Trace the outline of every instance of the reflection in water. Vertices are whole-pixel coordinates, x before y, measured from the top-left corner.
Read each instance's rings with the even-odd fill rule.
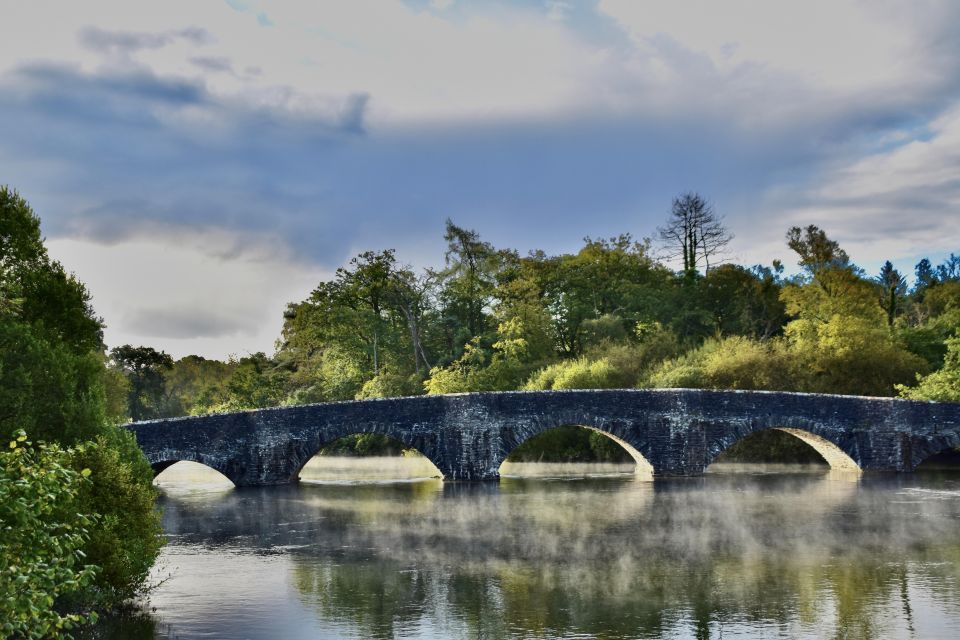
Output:
[[[166,468],[154,480],[154,485],[167,492],[174,493],[215,491],[232,489],[234,485],[226,476],[205,465],[189,461],[180,461]]]
[[[521,477],[544,478],[579,477],[590,477],[620,475],[627,475],[637,473],[652,480],[652,472],[645,469],[638,471],[636,463],[632,462],[626,463],[601,462],[587,463],[518,462],[506,461],[501,464],[499,471],[501,477]]]
[[[801,469],[773,475],[756,470],[720,471],[701,478],[655,480],[629,475],[572,480],[503,478],[500,483],[447,483],[437,480],[404,483],[322,484],[254,489],[166,493],[162,501],[169,540],[160,574],[174,573],[152,596],[156,631],[120,630],[115,637],[209,638],[499,638],[503,637],[702,638],[738,637],[945,638],[960,636],[960,477],[954,476],[870,476],[816,473]]]
[[[300,472],[300,480],[304,482],[317,483],[336,483],[377,482],[403,480],[418,480],[442,477],[442,473],[429,459],[415,452],[407,451],[401,456],[379,456],[359,457],[318,455],[310,459]]]

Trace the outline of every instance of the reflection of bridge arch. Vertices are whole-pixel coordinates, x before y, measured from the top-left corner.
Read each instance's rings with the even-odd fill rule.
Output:
[[[236,479],[231,474],[231,466],[229,461],[224,459],[194,451],[180,451],[167,449],[157,455],[148,457],[155,478],[170,467],[179,462],[191,462],[200,464],[221,474],[235,484],[238,484]]]
[[[426,458],[438,471],[438,477],[442,477],[443,473],[432,457],[439,454],[430,441],[409,430],[384,428],[380,423],[370,422],[355,423],[351,422],[336,425],[329,429],[321,432],[318,438],[296,448],[291,459],[294,469],[293,473],[288,482],[296,482],[306,464],[324,448],[341,439],[349,436],[371,434],[382,435],[401,444],[404,449],[411,449],[416,451]]]
[[[187,460],[179,461],[152,465],[154,472],[154,485],[168,491],[172,490],[176,492],[185,488],[197,488],[222,490],[228,487],[233,488],[237,484],[220,472],[207,465]]]
[[[621,424],[612,424],[603,429],[583,423],[566,423],[560,424],[538,423],[523,426],[522,428],[511,428],[503,441],[504,454],[499,464],[502,464],[513,451],[525,442],[535,437],[561,427],[576,426],[602,435],[608,438],[624,449],[633,460],[636,466],[636,473],[642,475],[654,473],[654,468],[638,447],[645,447],[646,443],[641,440],[632,438],[632,434]]]
[[[373,476],[367,479],[378,481],[384,480],[442,478],[442,473],[432,461],[418,450],[394,438],[386,436],[393,447],[393,455],[379,456],[373,460],[366,458],[369,462],[379,466],[366,469],[367,473]],[[346,454],[346,458],[342,458],[337,454],[318,456],[321,451],[344,437],[369,434],[351,433],[321,444],[320,448],[308,457],[296,472],[296,480],[315,482],[324,482],[332,479],[319,477],[331,471],[327,465],[331,459],[337,459],[354,462],[363,458],[354,454]],[[414,451],[419,455],[415,457],[408,457],[400,452],[409,450]],[[312,463],[313,478],[305,478],[304,474]],[[411,470],[417,471],[420,475],[409,476]],[[349,467],[350,463],[344,462],[345,465]]]
[[[512,449],[531,436],[562,425],[588,425],[627,445],[660,475],[699,475],[717,455],[737,440],[761,429],[780,428],[809,437],[824,450],[829,442],[863,470],[911,471],[926,457],[951,446],[960,446],[960,404],[920,402],[894,399],[774,392],[665,389],[479,393],[339,402],[135,423],[129,426],[152,465],[174,460],[194,460],[215,468],[239,485],[283,484],[295,481],[300,468],[325,444],[352,433],[380,433],[417,450],[435,464],[447,480],[497,479],[499,465]]]
[[[803,442],[816,451],[833,470],[840,471],[860,471],[860,467],[854,459],[840,446],[828,438],[804,429],[785,427],[770,427],[768,428],[789,434]],[[710,450],[711,457],[709,463],[713,462],[727,449],[746,437],[767,430],[767,427],[754,428],[763,423],[759,422],[745,427],[741,436],[741,430],[735,430],[723,435]]]

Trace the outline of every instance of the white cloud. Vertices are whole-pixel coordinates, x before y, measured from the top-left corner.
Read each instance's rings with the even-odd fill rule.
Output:
[[[357,0],[339,3],[252,0],[236,10],[227,3],[7,1],[0,47],[0,109],[13,116],[1,125],[0,172],[23,189],[55,233],[50,250],[91,286],[111,344],[131,342],[208,355],[272,348],[284,302],[303,298],[321,276],[285,248],[332,266],[349,249],[413,246],[449,214],[462,224],[497,230],[504,244],[537,246],[552,233],[573,238],[623,230],[650,232],[677,189],[703,188],[729,216],[744,261],[765,261],[785,254],[782,236],[789,224],[821,224],[860,261],[956,249],[950,229],[960,208],[954,175],[960,152],[960,117],[956,108],[929,125],[930,137],[915,141],[916,130],[957,102],[960,6],[949,0],[810,0],[806,2],[679,0],[667,3],[601,0],[589,25],[592,5],[558,0],[527,5],[433,2],[419,10],[396,0]],[[423,255],[403,255],[402,259],[430,263]]]
[[[803,2],[772,2],[765,0],[678,0],[660,3],[635,2],[631,0],[600,0],[599,9],[617,20],[632,36],[640,48],[652,50],[657,37],[671,38],[690,51],[705,55],[719,72],[730,73],[747,65],[770,72],[788,73],[815,88],[827,88],[847,93],[878,86],[911,82],[917,78],[917,62],[925,52],[924,32],[916,17],[936,13],[944,4],[940,2],[923,2],[897,5],[889,2],[865,2],[861,0],[807,0]]]
[[[106,321],[105,341],[112,347],[128,343],[149,345],[164,349],[177,358],[192,353],[222,358],[261,350],[272,354],[275,339],[279,337],[285,303],[304,299],[318,281],[331,275],[277,252],[275,247],[258,248],[223,233],[164,234],[158,231],[151,236],[111,245],[83,239],[57,238],[47,241],[50,254],[85,282],[92,294],[94,308]]]
[[[873,262],[939,255],[960,250],[960,107],[956,107],[931,123],[928,136],[889,150],[876,153],[830,171],[819,184],[801,196],[806,203],[789,211],[788,218],[795,224],[815,224],[833,233],[857,260]]]

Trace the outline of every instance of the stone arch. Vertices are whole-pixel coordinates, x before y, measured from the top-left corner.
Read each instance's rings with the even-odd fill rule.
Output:
[[[742,431],[737,430],[724,437],[720,438],[708,452],[707,466],[713,463],[723,452],[742,439],[755,433],[771,429],[786,433],[797,438],[815,450],[834,471],[852,471],[859,472],[861,468],[857,461],[839,445],[829,438],[809,430],[792,426],[762,426],[758,428]]]
[[[182,462],[187,462],[199,464],[210,470],[215,471],[236,486],[237,484],[236,480],[223,470],[213,464],[209,461],[199,460],[195,458],[202,458],[202,456],[185,456],[181,457],[173,457],[155,462],[151,460],[151,467],[153,471],[154,481],[166,470],[176,464]]]
[[[922,438],[913,438],[909,445],[909,455],[904,457],[910,462],[907,471],[915,471],[922,464],[929,459],[947,452],[960,449],[960,433],[951,433],[947,432],[934,437]]]
[[[514,450],[529,439],[558,428],[574,426],[604,435],[622,447],[633,460],[636,466],[636,473],[640,475],[653,475],[654,467],[647,456],[642,452],[643,445],[630,441],[630,431],[626,426],[610,425],[605,429],[593,425],[586,420],[552,422],[547,424],[511,429],[509,433],[503,434],[503,449],[496,464],[498,469],[510,454]]]
[[[398,428],[383,428],[382,425],[347,424],[342,426],[320,429],[317,433],[317,437],[297,443],[293,456],[292,471],[289,481],[293,483],[299,482],[301,474],[305,466],[325,447],[342,438],[354,435],[372,434],[385,436],[399,443],[405,448],[414,450],[421,454],[437,471],[437,477],[443,479],[445,475],[441,467],[437,463],[437,453],[435,445],[431,439],[415,435],[406,429]]]

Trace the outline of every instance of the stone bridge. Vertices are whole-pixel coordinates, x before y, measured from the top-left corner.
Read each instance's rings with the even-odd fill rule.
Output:
[[[729,446],[751,433],[772,428],[783,430],[811,444],[834,468],[909,472],[929,456],[960,445],[960,404],[923,402],[884,398],[777,392],[664,389],[660,390],[595,390],[475,393],[337,402],[140,422],[128,425],[157,473],[177,461],[197,461],[222,473],[238,486],[270,485],[296,482],[305,463],[324,446],[341,437],[361,432],[388,435],[429,458],[448,480],[497,480],[498,467],[513,449],[532,436],[559,426],[578,425],[602,432],[623,446],[636,459],[638,468],[659,475],[698,475]]]

